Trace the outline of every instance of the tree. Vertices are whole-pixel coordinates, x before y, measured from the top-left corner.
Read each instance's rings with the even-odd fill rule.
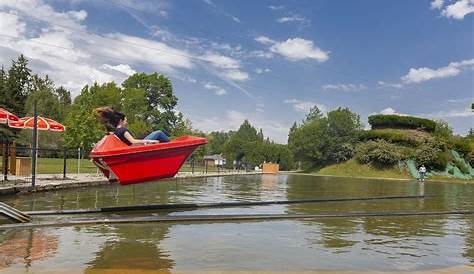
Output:
[[[171,81],[165,76],[155,72],[151,74],[137,73],[131,76],[122,83],[122,86],[126,89],[135,88],[144,90],[147,101],[147,110],[145,113],[145,118],[152,126],[153,130],[159,129],[170,135],[182,124],[183,117],[175,112],[174,109],[178,101],[177,97],[174,95]]]
[[[302,161],[312,167],[324,165],[333,162],[337,162],[349,159],[352,155],[354,145],[358,139],[359,132],[362,128],[359,115],[350,111],[348,108],[339,108],[328,113],[326,118],[317,107],[313,107],[307,116],[302,125],[298,126],[295,122],[289,133],[288,145],[296,160]]]
[[[122,110],[126,116],[129,124],[129,128],[132,132],[138,136],[142,136],[151,130],[151,126],[146,121],[145,114],[147,110],[147,102],[144,90],[136,88],[125,88],[122,92],[122,98],[121,102],[122,106]]]
[[[2,96],[6,99],[4,106],[11,111],[20,116],[24,116],[26,113],[24,108],[26,99],[30,92],[31,76],[31,71],[28,67],[28,60],[21,54],[16,61],[12,61],[12,65],[8,71],[8,76]]]
[[[329,138],[327,138],[328,142],[328,160],[338,162],[347,160],[351,158],[353,153],[354,145],[359,140],[359,134],[362,129],[362,124],[359,115],[351,111],[347,108],[339,108],[329,112],[327,116],[328,125],[327,132]]]

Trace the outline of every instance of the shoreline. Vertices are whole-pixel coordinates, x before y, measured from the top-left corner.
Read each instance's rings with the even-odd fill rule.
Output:
[[[311,173],[296,171],[290,171],[286,172],[279,172],[282,174],[294,174],[308,176],[324,177],[345,178],[361,179],[378,180],[402,181],[415,181],[418,179],[412,178],[406,178],[384,177],[377,177],[357,176],[335,175],[323,174],[315,173]],[[464,180],[447,178],[445,179],[429,179],[429,178],[425,180],[425,183],[435,182],[438,183],[452,183],[469,184],[473,184],[474,180]]]

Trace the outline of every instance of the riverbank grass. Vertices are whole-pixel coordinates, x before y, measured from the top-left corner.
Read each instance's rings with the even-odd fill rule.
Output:
[[[350,159],[350,160],[340,163],[324,167],[319,170],[314,172],[320,175],[359,177],[389,178],[407,179],[411,178],[407,171],[396,167],[382,169],[374,168],[369,165],[365,165],[361,164],[355,159]]]

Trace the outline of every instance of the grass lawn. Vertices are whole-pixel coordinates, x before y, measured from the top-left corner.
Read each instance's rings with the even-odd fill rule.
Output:
[[[37,168],[39,174],[63,174],[63,159],[59,158],[38,158]],[[88,159],[81,159],[79,173],[96,173],[97,169],[95,165]],[[67,159],[66,168],[66,173],[69,174],[78,172],[78,159]],[[189,172],[193,171],[192,167],[190,163],[186,163],[181,167],[180,172]],[[205,172],[206,170],[204,166],[196,164],[194,168],[194,172]],[[208,167],[207,172],[218,172],[217,167]],[[0,158],[0,171],[3,171],[2,162]],[[226,172],[222,169],[219,169],[220,172]]]
[[[397,167],[384,169],[377,169],[372,167],[368,165],[363,165],[359,163],[354,158],[345,162],[340,163],[328,166],[321,169],[315,173],[322,175],[342,176],[359,177],[391,178],[410,179],[410,177],[407,171],[398,169]]]

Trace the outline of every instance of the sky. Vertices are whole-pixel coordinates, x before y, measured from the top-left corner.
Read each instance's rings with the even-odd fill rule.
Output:
[[[358,113],[366,125],[368,115],[399,113],[447,121],[457,134],[466,134],[474,124],[474,113],[469,110],[474,98],[474,0],[353,0],[294,0],[278,1],[190,0],[186,1],[146,0],[0,0],[0,64],[8,68],[13,60],[23,53],[30,61],[30,67],[37,73],[50,76],[57,86],[63,85],[76,97],[84,85],[114,81],[119,84],[134,72],[161,73],[172,79],[175,93],[179,99],[177,109],[190,119],[194,128],[207,132],[234,130],[246,119],[277,143],[286,143],[289,129],[295,121],[300,123],[311,107],[317,105],[324,113],[343,106]]]

